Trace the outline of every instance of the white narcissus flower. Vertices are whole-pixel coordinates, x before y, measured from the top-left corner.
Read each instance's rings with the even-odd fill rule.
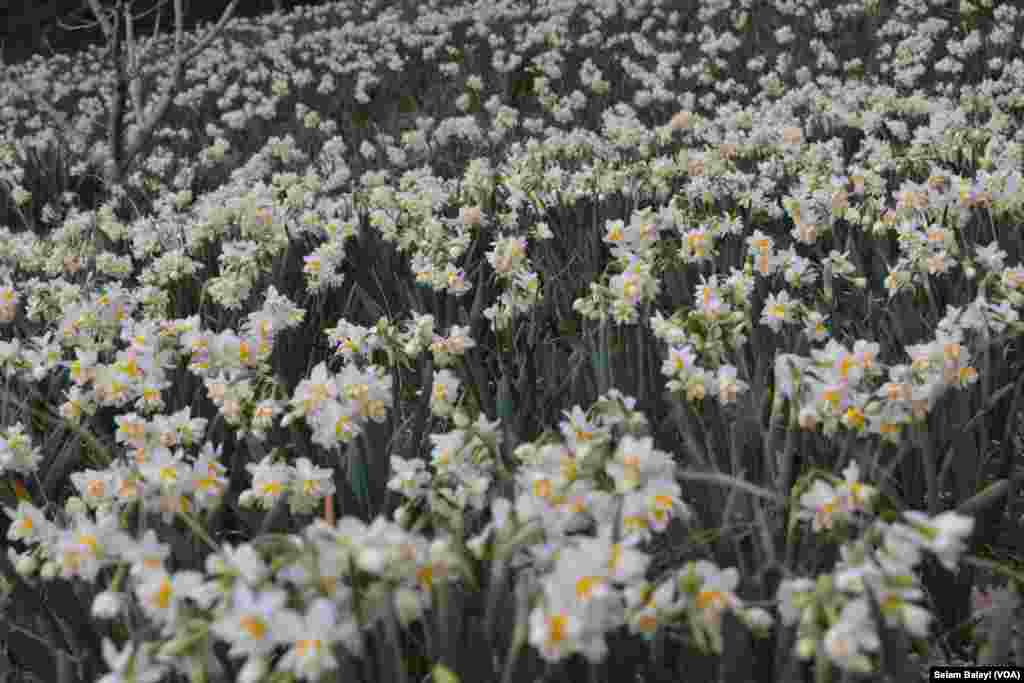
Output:
[[[619,541],[613,541],[611,526],[606,526],[601,529],[600,537],[594,538],[581,538],[576,550],[591,563],[594,570],[601,572],[599,575],[612,584],[625,585],[642,579],[650,562],[650,557],[645,553]]]
[[[190,488],[194,491],[194,498],[198,506],[204,508],[213,507],[227,489],[228,481],[226,476],[226,467],[219,461],[220,453],[219,449],[215,450],[208,441],[204,446],[202,451],[193,464],[192,468]]]
[[[846,671],[865,673],[871,672],[873,666],[868,654],[877,651],[881,643],[876,631],[876,625],[870,615],[870,607],[865,599],[857,599],[846,604],[840,614],[838,621],[826,632],[823,643],[827,655],[838,667]]]
[[[296,389],[291,403],[298,414],[305,416],[312,416],[317,414],[324,403],[337,398],[338,390],[333,377],[328,371],[326,363],[321,362],[313,370],[309,379],[303,380]]]
[[[669,579],[654,588],[646,583],[635,583],[627,587],[624,591],[628,613],[627,622],[631,633],[639,633],[646,637],[652,636],[658,628],[666,622],[680,605],[676,598],[676,581]]]
[[[203,585],[203,574],[195,571],[181,571],[172,575],[160,568],[159,570],[145,572],[138,578],[135,591],[140,605],[145,613],[156,622],[165,625],[165,632],[168,634],[174,630],[182,600],[198,590]]]
[[[426,468],[426,462],[419,458],[407,459],[396,456],[390,456],[391,466],[393,474],[387,485],[388,490],[397,492],[407,498],[415,498],[426,493],[430,482],[430,475]]]
[[[766,299],[760,320],[760,323],[765,325],[777,333],[781,330],[782,323],[794,323],[794,314],[796,309],[794,300],[790,297],[787,291],[783,290],[777,294],[771,292]]]
[[[560,609],[553,609],[546,604],[531,611],[530,620],[529,641],[546,661],[557,662],[572,654],[575,650],[582,631],[582,624],[579,615],[573,613],[564,607]]]
[[[323,405],[323,410],[314,417],[311,424],[314,428],[313,442],[327,449],[338,447],[340,443],[349,443],[361,432],[360,419],[357,413],[357,408],[355,404],[347,401],[343,403],[332,400]]]
[[[82,578],[88,581],[94,581],[101,567],[111,562],[107,547],[118,534],[118,518],[108,516],[94,522],[83,516],[76,519],[72,529],[60,532],[56,541],[57,561],[60,566],[62,578]]]
[[[672,519],[677,517],[685,521],[691,518],[692,512],[689,506],[681,500],[681,490],[678,484],[672,479],[660,479],[649,483],[641,490],[647,503],[649,515],[648,519],[650,528],[658,532],[665,531]]]
[[[802,494],[799,501],[802,509],[798,515],[802,518],[812,518],[812,529],[816,532],[833,527],[838,518],[842,517],[841,500],[839,494],[831,485],[820,479],[816,479],[813,483],[810,490]]]
[[[282,640],[283,625],[294,616],[291,611],[284,608],[288,596],[283,590],[275,589],[257,592],[240,581],[235,588],[231,605],[225,613],[211,625],[211,629],[217,636],[231,645],[230,655],[235,656],[268,655]]]
[[[294,672],[301,680],[317,681],[323,672],[337,668],[337,662],[332,652],[332,644],[340,639],[338,609],[333,601],[320,597],[312,603],[304,615],[293,614],[281,622],[282,640],[290,644],[288,649],[277,666],[278,670]]]
[[[595,420],[589,419],[580,406],[574,406],[571,411],[564,411],[565,419],[560,422],[559,428],[570,449],[576,451],[608,436],[609,431]]]
[[[434,373],[430,399],[430,408],[433,413],[444,418],[451,414],[455,407],[460,385],[460,380],[454,373],[445,368]]]
[[[244,544],[234,548],[228,545],[223,545],[220,553],[208,556],[206,562],[206,572],[213,575],[222,574],[237,574],[247,583],[251,585],[258,585],[269,575],[270,569],[252,544]]]
[[[167,448],[152,449],[150,459],[138,466],[143,478],[152,488],[157,489],[170,496],[190,494],[193,485],[190,465],[184,460],[184,451],[178,449],[173,453]]]
[[[627,434],[621,440],[612,459],[606,466],[606,473],[616,482],[616,490],[622,493],[627,493],[639,488],[649,481],[672,476],[674,463],[668,455],[654,448],[652,437],[639,439]]]
[[[673,346],[669,348],[668,356],[662,365],[661,371],[663,375],[670,377],[675,377],[680,379],[684,379],[695,369],[697,361],[697,356],[693,349],[689,344],[684,346]]]
[[[815,590],[815,582],[810,578],[799,578],[783,580],[780,584],[777,593],[780,615],[783,623],[787,625],[793,625],[799,620],[805,609],[809,598]]]
[[[735,609],[741,606],[741,602],[734,592],[739,583],[739,571],[734,567],[720,569],[712,563],[703,560],[697,562],[695,566],[695,573],[703,579],[694,599],[695,606],[702,611],[709,621],[716,622],[720,619],[720,613],[727,609]]]
[[[734,592],[739,583],[739,571],[735,568],[721,569],[713,563],[705,560],[690,563],[678,573],[679,590],[694,611],[695,624],[700,625],[700,634],[708,639],[707,645],[714,653],[721,653],[723,648],[722,631],[722,616],[725,611],[737,611],[743,607],[742,602]]]
[[[949,571],[955,571],[960,556],[966,548],[966,541],[973,531],[974,519],[951,510],[930,518],[923,513],[912,511],[905,511],[904,516],[924,539],[923,546],[934,553],[942,565]]]
[[[307,458],[301,457],[294,463],[291,485],[291,495],[289,501],[293,512],[309,513],[327,496],[333,495],[335,488],[333,480],[333,469],[317,467]]]
[[[46,518],[42,511],[23,499],[18,504],[17,509],[4,508],[5,513],[12,521],[7,534],[8,540],[15,541],[32,542],[44,538],[52,532],[54,528],[53,524]]]
[[[126,643],[124,649],[119,652],[113,642],[105,637],[102,643],[103,658],[111,671],[99,679],[98,683],[156,683],[165,677],[167,671],[165,667],[154,662],[152,655],[152,649],[149,643],[143,643],[136,650],[136,643],[131,641]]]
[[[855,461],[851,461],[843,471],[844,481],[840,486],[839,490],[844,502],[844,507],[850,512],[862,512],[866,510],[877,494],[877,488],[861,482],[859,466]]]
[[[293,483],[293,470],[285,463],[273,463],[272,456],[267,455],[258,463],[250,463],[245,467],[253,476],[252,489],[253,497],[263,507],[267,509],[272,508],[279,498],[286,493]]]

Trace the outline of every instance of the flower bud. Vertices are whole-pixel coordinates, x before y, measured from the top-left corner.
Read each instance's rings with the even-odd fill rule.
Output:
[[[488,538],[488,534],[481,534],[470,539],[466,544],[468,549],[477,560],[483,560]]]
[[[43,579],[48,580],[55,578],[59,571],[58,565],[52,561],[46,561],[43,565],[40,571],[40,575]]]
[[[36,570],[39,564],[31,554],[27,553],[19,556],[15,564],[15,568],[19,575],[27,577],[33,574]]]
[[[811,659],[815,654],[817,648],[814,640],[809,638],[802,638],[798,641],[796,650],[798,658],[805,660]]]
[[[83,500],[77,496],[70,496],[65,503],[65,510],[70,515],[78,515],[86,512],[86,506]]]
[[[394,598],[394,605],[399,620],[403,626],[407,626],[421,616],[423,612],[423,606],[420,598],[415,591],[404,587],[400,587],[395,591]]]
[[[119,593],[107,590],[100,593],[96,596],[92,604],[91,615],[97,619],[113,619],[119,614],[121,607],[121,597]]]
[[[249,657],[239,674],[237,679],[238,683],[258,683],[265,677],[269,670],[269,666],[265,658],[257,655],[254,655]]]

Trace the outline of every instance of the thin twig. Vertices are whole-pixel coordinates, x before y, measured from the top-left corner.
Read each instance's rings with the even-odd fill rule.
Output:
[[[774,492],[751,483],[722,473],[688,471],[690,470],[682,470],[677,472],[677,476],[684,480],[716,484],[721,486],[737,488],[757,497],[774,502],[780,505],[785,505],[786,499]]]

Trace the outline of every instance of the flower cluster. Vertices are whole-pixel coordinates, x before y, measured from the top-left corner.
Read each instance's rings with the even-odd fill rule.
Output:
[[[364,424],[369,420],[380,423],[386,419],[387,409],[393,404],[392,377],[382,367],[371,365],[362,371],[356,365],[345,365],[339,374],[332,374],[323,361],[313,369],[309,378],[299,383],[290,402],[291,409],[281,423],[285,426],[302,417],[312,429],[314,442],[326,449],[334,449],[350,442],[361,433]]]
[[[973,520],[951,511],[932,517],[913,511],[906,511],[901,522],[888,523],[877,521],[866,529],[861,536],[840,547],[841,559],[831,573],[818,576],[817,580],[802,578],[785,579],[780,585],[778,593],[780,616],[785,625],[798,625],[797,655],[808,660],[822,651],[836,666],[848,671],[866,673],[874,672],[881,643],[876,615],[880,615],[888,628],[898,628],[917,639],[927,639],[934,616],[921,603],[925,597],[916,572],[925,551],[933,553],[946,569],[954,570],[965,547],[965,541],[973,529]]]

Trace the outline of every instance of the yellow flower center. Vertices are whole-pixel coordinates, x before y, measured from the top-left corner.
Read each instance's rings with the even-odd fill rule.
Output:
[[[884,421],[879,424],[879,432],[882,434],[896,434],[900,431],[900,427],[899,423]]]
[[[658,623],[655,616],[651,614],[642,614],[637,621],[637,629],[644,633],[653,633],[657,628]]]
[[[79,544],[88,547],[91,552],[95,555],[98,550],[98,541],[95,535],[86,533],[79,535],[77,540]]]
[[[337,437],[341,438],[349,431],[349,427],[351,423],[351,418],[347,415],[342,415],[337,419],[335,426],[335,433]]]
[[[246,615],[241,618],[239,622],[241,629],[247,633],[252,639],[261,640],[265,637],[267,628],[263,620],[258,617],[250,615]]]
[[[161,609],[166,609],[169,607],[172,594],[172,586],[169,580],[165,577],[162,581],[154,599],[155,605]]]
[[[321,641],[318,639],[304,639],[296,642],[296,648],[297,654],[301,657],[306,657],[311,654],[315,655],[319,653],[321,646]]]
[[[716,590],[699,591],[696,600],[696,604],[699,610],[711,609],[718,610],[724,608],[726,602],[724,593]]]
[[[434,569],[430,566],[426,566],[417,569],[416,575],[417,581],[422,588],[429,589],[432,585],[434,577]]]
[[[671,496],[663,494],[654,495],[655,508],[659,510],[671,510],[675,501]]]
[[[616,543],[612,545],[608,566],[609,571],[613,571],[618,568],[622,558],[622,547],[620,543]]]
[[[260,490],[266,495],[278,496],[282,492],[283,488],[282,484],[280,482],[273,481],[261,485]]]
[[[563,642],[567,636],[567,617],[560,614],[548,617],[548,627],[549,635],[548,642],[552,644],[557,644]]]
[[[833,409],[837,408],[840,401],[840,396],[838,391],[831,389],[827,389],[822,393],[823,400],[830,404]]]
[[[639,515],[624,515],[622,521],[624,529],[635,530],[644,530],[648,528],[648,522],[645,516]]]
[[[601,585],[603,581],[600,577],[592,576],[586,576],[579,579],[576,583],[575,591],[578,599],[585,601],[593,597],[594,591]]]
[[[564,458],[560,465],[560,470],[563,478],[570,482],[574,481],[577,476],[577,465],[574,459],[570,458]]]

